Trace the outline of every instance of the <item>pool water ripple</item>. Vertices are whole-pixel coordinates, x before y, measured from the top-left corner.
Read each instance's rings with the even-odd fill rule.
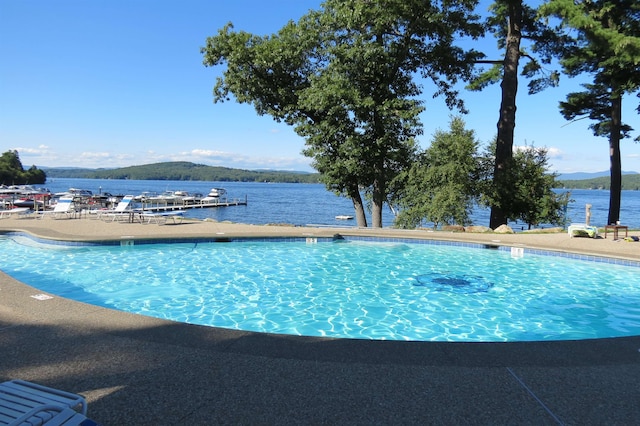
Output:
[[[301,242],[260,242],[147,244],[123,247],[115,246],[72,247],[22,243],[22,239],[0,238],[0,263],[3,271],[24,282],[47,292],[93,304],[182,322],[261,332],[370,339],[462,341],[509,341],[560,340],[640,335],[640,277],[639,268],[526,253],[522,258],[511,256],[508,251],[428,244],[349,242],[308,244]]]

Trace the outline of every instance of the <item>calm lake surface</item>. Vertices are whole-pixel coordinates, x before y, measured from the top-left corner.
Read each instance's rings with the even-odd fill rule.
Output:
[[[136,195],[146,191],[158,192],[182,190],[191,193],[201,193],[206,195],[213,186],[225,188],[229,199],[247,200],[247,205],[218,208],[189,210],[187,216],[202,219],[209,218],[219,221],[227,221],[251,224],[269,224],[284,223],[296,225],[307,225],[312,224],[342,226],[356,226],[355,220],[335,220],[336,215],[355,215],[351,200],[337,196],[326,190],[323,184],[235,182],[119,180],[55,178],[47,180],[46,187],[53,192],[62,192],[72,188],[88,189],[95,193],[129,194]],[[607,221],[609,202],[609,190],[571,190],[571,200],[567,213],[569,222],[585,222],[585,204],[591,204],[591,225],[604,226]],[[622,191],[621,223],[634,228],[640,228],[640,191]],[[474,211],[473,218],[474,224],[487,226],[489,222],[489,210],[479,208]],[[383,212],[383,226],[392,226],[394,218],[393,213],[386,208]],[[526,224],[510,224],[515,230],[526,229]],[[371,224],[370,214],[367,218]]]

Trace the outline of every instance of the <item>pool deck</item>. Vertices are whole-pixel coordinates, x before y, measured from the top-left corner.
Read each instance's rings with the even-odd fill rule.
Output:
[[[57,297],[42,301],[31,296],[43,293],[0,273],[0,381],[21,378],[84,395],[89,403],[89,417],[104,425],[315,424],[420,424],[467,425],[508,424],[624,425],[640,423],[640,337],[562,342],[484,343],[402,342],[314,338],[244,332],[177,323],[93,306]],[[330,237],[337,233],[395,238],[424,238],[507,245],[604,256],[640,261],[640,244],[608,239],[569,238],[566,233],[499,235],[372,229],[243,225],[201,221],[170,225],[110,223],[86,219],[11,219],[0,219],[0,231],[22,231],[44,238],[64,240],[90,240],[155,238],[242,237]]]

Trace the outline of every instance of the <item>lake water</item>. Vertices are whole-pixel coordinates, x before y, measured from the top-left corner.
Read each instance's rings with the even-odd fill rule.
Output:
[[[225,187],[229,199],[247,200],[247,205],[218,208],[189,210],[187,216],[202,219],[209,218],[219,221],[227,221],[251,224],[272,224],[283,223],[297,225],[315,224],[341,226],[356,226],[355,220],[346,221],[334,219],[338,215],[355,215],[351,200],[336,196],[320,184],[239,182],[169,181],[145,180],[115,180],[55,178],[47,180],[46,187],[53,192],[62,192],[72,188],[88,189],[95,193],[129,194],[136,195],[146,191],[159,192],[181,190],[193,193],[202,193],[206,195],[212,187]],[[609,202],[609,190],[571,190],[572,202],[569,206],[567,213],[570,222],[585,222],[585,204],[591,204],[591,225],[604,226],[607,221]],[[634,228],[640,228],[640,191],[622,191],[620,222]],[[489,210],[477,208],[472,216],[474,224],[487,226],[489,222]],[[383,227],[392,226],[394,215],[387,207],[383,212]],[[526,229],[526,224],[509,224],[517,230]],[[371,225],[370,213],[367,218]]]

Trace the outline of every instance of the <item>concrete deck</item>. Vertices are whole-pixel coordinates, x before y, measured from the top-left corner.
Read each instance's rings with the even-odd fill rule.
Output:
[[[84,395],[89,403],[89,417],[105,425],[306,424],[478,424],[581,424],[638,424],[640,418],[640,337],[563,342],[475,343],[398,342],[311,338],[253,333],[176,323],[97,307],[56,297],[42,301],[30,297],[41,292],[0,273],[0,381],[21,378]],[[417,238],[450,239],[584,253],[640,260],[640,244],[608,239],[570,239],[567,234],[503,235],[412,231],[241,225],[199,221],[166,226],[103,222],[85,219],[41,220],[11,218],[0,221],[0,231],[19,230],[45,238],[76,240],[164,237],[330,236],[336,233]]]

